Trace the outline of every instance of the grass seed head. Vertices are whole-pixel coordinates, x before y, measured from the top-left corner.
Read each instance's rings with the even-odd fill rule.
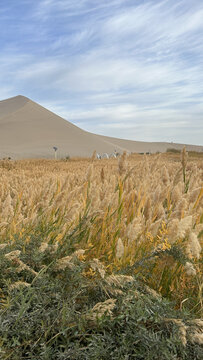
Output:
[[[124,174],[127,170],[127,154],[125,150],[120,158],[119,157],[118,164],[118,171],[120,176]]]
[[[201,251],[202,249],[196,234],[194,232],[190,232],[190,233],[186,249],[187,254],[190,258],[194,258],[199,259],[200,257]]]
[[[189,276],[194,276],[196,275],[196,271],[192,263],[190,262],[186,262],[185,267],[186,274]]]
[[[122,241],[120,237],[117,241],[116,250],[116,257],[117,259],[121,259],[124,255],[124,246]]]
[[[19,257],[21,253],[21,251],[19,250],[15,250],[13,251],[12,251],[6,254],[5,255],[6,258],[12,261],[13,260]]]
[[[21,287],[29,287],[31,284],[28,283],[23,281],[18,281],[16,282],[12,284],[11,284],[9,288],[11,289],[9,290],[17,289]]]
[[[188,154],[186,150],[186,149],[185,145],[181,153],[181,162],[183,169],[185,169],[187,164],[188,156]]]
[[[100,318],[105,315],[112,317],[113,313],[113,309],[115,308],[117,299],[112,299],[105,300],[107,301],[97,303],[92,309],[89,314],[88,317],[89,320],[95,320]]]

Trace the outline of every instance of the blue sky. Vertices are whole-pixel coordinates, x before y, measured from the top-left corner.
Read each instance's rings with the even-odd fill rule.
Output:
[[[169,141],[203,145],[203,0],[197,0],[49,0],[0,0],[0,100],[20,94],[28,97],[46,107],[82,128],[91,132],[128,139],[148,141]]]

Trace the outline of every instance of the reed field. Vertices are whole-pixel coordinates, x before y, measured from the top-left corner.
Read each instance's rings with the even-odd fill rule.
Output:
[[[125,154],[116,159],[96,160],[94,155],[89,159],[0,161],[0,355],[2,359],[135,359],[201,359],[203,355],[203,296],[202,256],[203,228],[203,155],[192,153],[188,155],[184,148],[181,154],[171,153],[149,155]]]

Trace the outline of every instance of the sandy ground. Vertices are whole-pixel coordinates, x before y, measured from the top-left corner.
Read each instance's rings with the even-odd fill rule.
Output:
[[[85,131],[53,113],[27,98],[22,96],[17,96],[6,100],[0,101],[0,158],[9,157],[13,159],[34,158],[54,158],[54,146],[58,148],[57,154],[58,158],[70,156],[90,157],[95,149],[100,154],[117,152],[121,153],[125,150],[129,152],[163,152],[172,147],[178,149],[182,148],[185,144],[157,143],[153,143],[125,140],[93,134]],[[186,145],[187,150],[203,151],[203,146]]]

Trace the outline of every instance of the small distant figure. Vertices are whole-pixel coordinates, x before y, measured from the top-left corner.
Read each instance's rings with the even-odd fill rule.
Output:
[[[54,146],[53,148],[55,152],[55,159],[57,159],[57,152],[58,148]]]

